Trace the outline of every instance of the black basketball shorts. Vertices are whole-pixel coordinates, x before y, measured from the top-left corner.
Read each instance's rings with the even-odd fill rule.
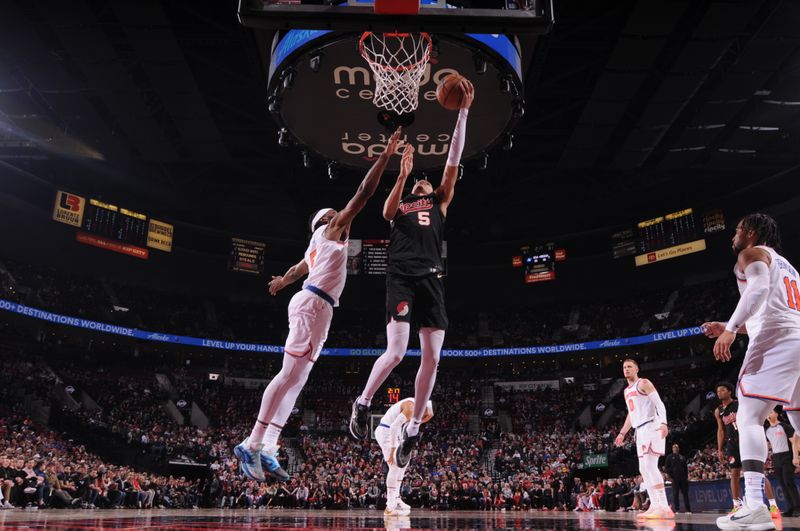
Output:
[[[386,282],[387,292],[386,305],[387,322],[393,319],[399,322],[408,322],[420,327],[429,327],[446,330],[448,326],[448,322],[445,304],[445,296],[443,280],[435,274],[428,275],[421,277],[412,277],[388,273]]]

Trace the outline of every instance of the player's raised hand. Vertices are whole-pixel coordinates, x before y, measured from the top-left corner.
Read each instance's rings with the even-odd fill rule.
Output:
[[[410,174],[413,169],[413,158],[414,148],[410,144],[406,144],[402,156],[400,167],[400,173],[402,177],[406,177]]]
[[[717,322],[706,322],[701,325],[701,329],[705,336],[709,338],[716,338],[720,336],[725,330],[725,323]]]
[[[398,127],[396,131],[392,134],[387,143],[384,153],[389,157],[395,154],[397,149],[400,136],[402,133],[402,127]]]
[[[464,95],[462,99],[460,108],[466,109],[470,108],[474,99],[474,87],[472,83],[466,78],[462,77],[462,78],[459,82],[460,87],[462,90]]]
[[[719,336],[716,341],[713,350],[715,359],[724,362],[730,361],[732,354],[731,356],[730,348],[736,338],[736,334],[725,329]]]
[[[274,296],[282,289],[286,286],[283,285],[283,276],[272,276],[272,280],[268,284],[269,293]]]

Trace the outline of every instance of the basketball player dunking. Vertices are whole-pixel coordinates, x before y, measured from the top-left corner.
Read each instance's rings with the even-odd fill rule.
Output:
[[[763,423],[776,403],[783,403],[794,429],[800,428],[800,344],[800,277],[794,267],[779,254],[780,236],[777,224],[770,216],[756,213],[745,216],[737,225],[731,245],[738,258],[734,269],[740,293],[740,300],[728,323],[712,322],[702,324],[706,336],[717,339],[713,349],[716,360],[726,362],[731,359],[730,348],[738,333],[748,333],[749,342],[737,383],[739,398],[737,420],[742,468],[745,481],[745,499],[739,509],[717,520],[718,528],[725,529],[769,530],[776,528],[763,500],[765,479],[764,466],[768,452]]]
[[[665,454],[666,437],[668,433],[666,409],[655,387],[649,380],[638,378],[639,366],[635,360],[627,359],[623,362],[623,373],[628,385],[623,392],[628,411],[624,425],[614,442],[617,447],[623,446],[626,433],[633,427],[636,431],[635,440],[640,473],[652,503],[646,512],[637,514],[637,518],[652,519],[674,519],[674,513],[668,504],[663,477],[658,466],[659,457]]]
[[[448,207],[452,200],[466,133],[467,114],[474,97],[474,88],[468,80],[462,79],[459,83],[464,94],[441,183],[435,190],[427,180],[417,181],[410,195],[401,197],[410,168],[403,168],[384,205],[383,216],[391,225],[387,280],[387,351],[376,360],[364,390],[353,404],[349,430],[354,438],[365,439],[368,433],[369,407],[375,392],[405,355],[409,339],[412,319],[419,327],[421,361],[415,384],[415,404],[411,420],[402,431],[402,442],[396,450],[396,465],[403,468],[420,438],[419,430],[426,404],[430,398],[434,386],[439,358],[448,322],[445,307],[441,254],[445,219]]]
[[[391,137],[384,151],[375,162],[344,209],[338,212],[330,208],[322,208],[314,214],[310,223],[311,241],[302,260],[293,266],[282,276],[273,276],[269,284],[269,292],[273,295],[308,274],[302,289],[293,296],[288,306],[289,334],[286,340],[282,368],[265,389],[257,419],[250,435],[233,450],[239,459],[241,472],[248,478],[261,481],[265,479],[264,468],[274,477],[282,481],[288,480],[289,476],[281,467],[276,457],[278,437],[324,345],[333,314],[333,308],[337,305],[346,281],[347,246],[351,223],[374,193],[390,157],[395,153],[401,131],[398,129]],[[411,149],[407,147],[403,156],[408,160],[411,156]]]
[[[392,405],[383,416],[374,431],[375,438],[380,446],[384,460],[388,466],[388,471],[386,479],[387,495],[386,508],[384,512],[384,516],[407,516],[410,512],[410,506],[403,502],[400,496],[400,489],[407,466],[400,467],[395,464],[394,455],[400,441],[400,437],[403,426],[411,420],[414,407],[414,398],[405,398]],[[422,423],[428,422],[433,416],[433,405],[429,400],[423,414]]]

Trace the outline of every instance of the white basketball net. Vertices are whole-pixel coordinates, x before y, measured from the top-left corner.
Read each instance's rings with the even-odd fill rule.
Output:
[[[373,102],[376,106],[401,114],[414,111],[418,105],[419,85],[430,57],[431,47],[431,37],[426,33],[381,33],[365,32],[361,37],[359,46],[361,55],[369,64],[374,75],[375,87]]]

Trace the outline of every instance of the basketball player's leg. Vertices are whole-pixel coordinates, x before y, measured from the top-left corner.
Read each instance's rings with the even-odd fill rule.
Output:
[[[415,382],[415,397],[414,408],[411,420],[405,431],[407,436],[414,436],[418,434],[421,421],[435,385],[437,371],[448,322],[444,299],[444,287],[441,279],[433,275],[418,281],[418,300],[415,317],[421,326],[419,334],[421,351],[421,360]]]
[[[249,437],[234,450],[242,462],[242,468],[246,475],[253,475],[255,479],[259,479],[258,474],[263,475],[261,451],[265,446],[263,439],[276,442],[296,400],[307,380],[309,374],[326,338],[332,317],[332,309],[329,304],[310,292],[302,290],[294,296],[289,306],[289,334],[286,341],[282,368],[265,389],[257,418]],[[274,459],[274,444],[270,444],[270,449],[264,459],[269,463],[268,469],[272,473],[280,469],[279,479],[289,479]]]
[[[764,505],[763,498],[764,494],[763,485],[765,480],[764,467],[768,453],[767,439],[763,427],[763,423],[769,412],[774,406],[774,401],[745,396],[740,396],[737,418],[740,440],[740,451],[742,463],[742,469],[745,481],[745,501],[748,507],[755,509]]]
[[[382,384],[393,370],[402,360],[406,352],[410,335],[410,325],[415,296],[412,286],[407,278],[401,276],[388,274],[387,279],[387,293],[386,304],[387,324],[386,328],[387,342],[387,349],[376,361],[373,366],[364,389],[353,405],[349,426],[349,432],[354,439],[363,439],[367,437],[370,406],[372,398]]]

